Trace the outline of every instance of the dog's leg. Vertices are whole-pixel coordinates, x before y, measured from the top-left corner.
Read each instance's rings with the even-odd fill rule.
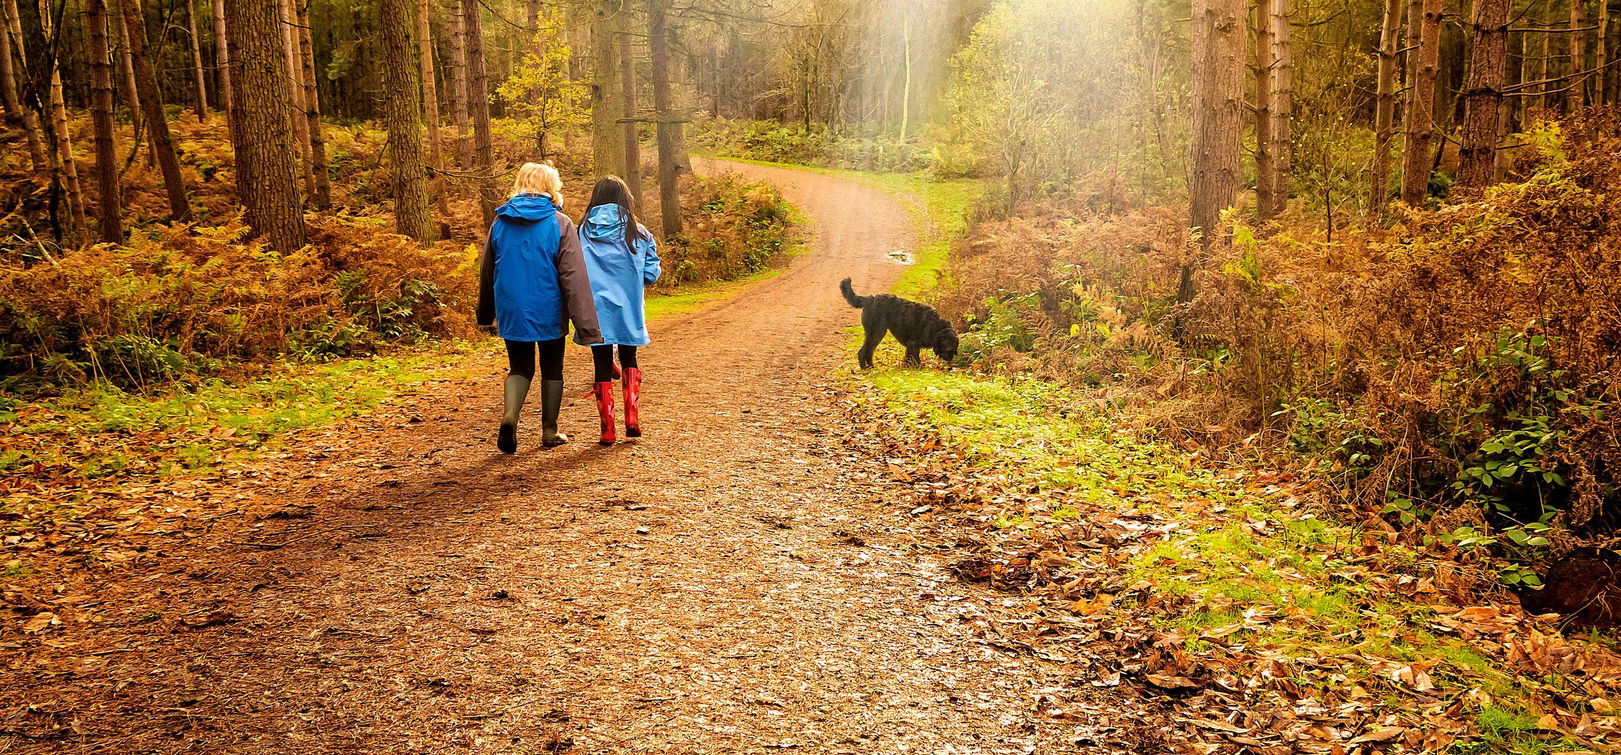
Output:
[[[903,362],[906,366],[913,367],[917,367],[921,366],[921,362],[920,347],[910,345],[906,347],[906,354]]]
[[[873,358],[875,349],[887,334],[887,328],[879,326],[865,327],[865,335],[863,344],[858,352],[858,366],[862,369],[869,369],[873,367]]]

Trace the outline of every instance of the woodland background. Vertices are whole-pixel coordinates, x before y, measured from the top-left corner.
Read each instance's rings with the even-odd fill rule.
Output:
[[[476,245],[512,169],[523,160],[555,160],[577,209],[592,175],[625,174],[665,243],[674,286],[740,278],[782,263],[794,245],[793,212],[769,186],[692,176],[690,152],[904,175],[921,194],[973,186],[929,207],[959,237],[927,258],[912,293],[929,299],[965,330],[961,362],[979,376],[1062,388],[1075,402],[1206,461],[1281,468],[1316,487],[1325,517],[1352,524],[1365,543],[1446,567],[1416,574],[1459,600],[1513,600],[1564,616],[1562,628],[1615,626],[1621,605],[1612,580],[1621,512],[1621,363],[1621,156],[1620,82],[1609,0],[868,0],[579,2],[348,0],[1,0],[0,93],[4,95],[0,301],[5,420],[95,383],[138,393],[183,388],[284,360],[317,362],[466,334]],[[62,435],[42,434],[0,455],[5,468],[85,478],[84,457],[52,451]],[[1587,745],[1614,695],[1578,681],[1551,726]],[[13,530],[49,516],[13,496]]]

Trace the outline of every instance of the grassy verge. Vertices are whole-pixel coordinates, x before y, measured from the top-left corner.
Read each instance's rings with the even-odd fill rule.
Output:
[[[1183,660],[1157,673],[1209,685],[1208,669],[1230,670],[1249,695],[1246,704],[1278,709],[1303,696],[1337,709],[1354,736],[1397,726],[1425,749],[1536,754],[1577,751],[1596,742],[1575,722],[1613,710],[1604,690],[1549,659],[1515,657],[1505,646],[1540,646],[1556,655],[1594,661],[1609,653],[1600,643],[1560,638],[1550,625],[1490,607],[1457,605],[1441,594],[1417,553],[1373,539],[1359,527],[1318,518],[1279,475],[1249,470],[1214,470],[1179,451],[1147,439],[1052,384],[962,373],[881,368],[864,378],[879,412],[935,440],[965,465],[964,476],[1035,495],[982,513],[994,529],[1022,544],[1045,542],[1067,556],[1051,583],[1066,585],[1056,601],[1107,626],[1142,626],[1156,632],[1158,646],[1179,646]],[[1078,555],[1062,546],[1062,529],[1076,524],[1115,543],[1109,550]]]
[[[217,471],[281,445],[292,432],[368,412],[403,389],[466,369],[463,357],[476,347],[468,342],[452,342],[427,351],[313,364],[281,363],[260,369],[251,379],[232,381],[215,378],[153,394],[129,393],[107,384],[95,384],[53,397],[28,401],[0,395],[0,430],[9,440],[0,454],[0,477],[9,481],[0,504],[0,532],[23,531],[75,519],[109,503],[135,494],[142,484]]]
[[[980,515],[1001,539],[1019,544],[1046,543],[1059,557],[1054,604],[1109,626],[1139,627],[1178,651],[1151,673],[1209,689],[1233,671],[1246,709],[1285,710],[1302,698],[1319,701],[1340,719],[1339,734],[1320,743],[1329,747],[1399,743],[1416,750],[1533,755],[1598,748],[1610,730],[1582,722],[1614,712],[1615,685],[1595,685],[1549,659],[1557,655],[1611,666],[1615,656],[1598,637],[1567,640],[1551,627],[1508,608],[1456,604],[1435,583],[1443,581],[1423,554],[1385,542],[1381,532],[1316,516],[1309,489],[1282,475],[1257,470],[1220,469],[1140,434],[1130,423],[1053,384],[972,373],[896,369],[901,350],[886,342],[877,370],[851,378],[884,424],[928,437],[955,458],[963,476],[1022,494]],[[917,198],[911,206],[928,232],[917,267],[901,280],[896,292],[916,297],[950,280],[944,266],[973,196],[965,185],[929,186],[914,176],[876,176],[816,168]],[[1107,534],[1113,545],[1097,553],[1061,545],[1072,525]],[[1531,645],[1543,647],[1542,655],[1511,651]]]

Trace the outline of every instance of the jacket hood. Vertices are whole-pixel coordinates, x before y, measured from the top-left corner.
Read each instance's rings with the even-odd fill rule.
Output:
[[[526,224],[544,221],[557,213],[557,208],[549,196],[531,194],[520,194],[512,198],[496,210],[496,216]]]
[[[625,227],[628,220],[619,205],[610,203],[594,207],[588,212],[583,225],[587,238],[594,241],[606,241],[623,240]]]

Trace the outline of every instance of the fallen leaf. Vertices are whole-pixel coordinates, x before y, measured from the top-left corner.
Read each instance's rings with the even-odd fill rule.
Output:
[[[1408,729],[1397,726],[1386,727],[1361,735],[1350,740],[1350,744],[1376,743],[1389,742],[1403,735]]]

